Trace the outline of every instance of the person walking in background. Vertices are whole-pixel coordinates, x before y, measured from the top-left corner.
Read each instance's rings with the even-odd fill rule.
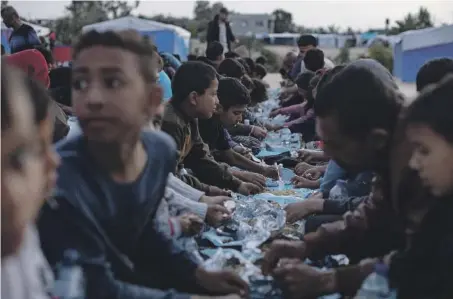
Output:
[[[226,8],[222,8],[219,14],[216,15],[213,20],[209,22],[208,27],[207,36],[207,40],[208,46],[212,42],[216,41],[221,43],[223,47],[225,52],[231,51],[231,43],[237,41],[231,29],[230,24],[228,21],[228,11]]]
[[[13,54],[28,49],[32,49],[36,46],[41,45],[41,43],[34,29],[29,25],[22,22],[16,10],[11,6],[7,6],[1,9],[1,14],[3,21],[8,28],[12,28],[13,30],[9,39],[10,49],[10,53]]]

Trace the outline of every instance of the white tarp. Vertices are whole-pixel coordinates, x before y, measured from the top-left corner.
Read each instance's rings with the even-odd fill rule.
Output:
[[[401,38],[403,51],[412,50],[416,49],[429,47],[449,43],[453,43],[453,25],[447,25],[445,26],[418,30],[408,31],[403,33],[399,35]]]

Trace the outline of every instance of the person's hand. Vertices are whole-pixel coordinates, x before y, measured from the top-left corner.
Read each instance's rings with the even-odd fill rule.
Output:
[[[303,201],[289,204],[285,208],[286,214],[286,218],[288,223],[292,223],[301,220],[305,217],[311,214],[322,211],[324,203],[324,201],[322,198],[322,194],[318,193],[308,198]]]
[[[273,178],[271,179],[277,180],[279,176],[277,168],[274,166],[264,166],[263,175],[266,177]]]
[[[243,155],[247,154],[250,150],[246,148],[239,145],[235,145],[233,148],[234,151],[238,153]]]
[[[184,235],[193,236],[199,233],[202,229],[203,225],[203,221],[199,216],[192,214],[185,214],[178,217],[179,221],[180,222],[182,231]]]
[[[221,189],[215,186],[209,186],[209,192],[208,190],[207,195],[212,196],[230,196],[230,192],[226,190]]]
[[[244,171],[240,171],[242,172],[236,173],[236,176],[243,181],[248,182],[263,188],[266,186],[266,179],[263,175],[256,173]]]
[[[295,166],[294,170],[295,174],[299,175],[303,175],[306,171],[312,168],[313,168],[313,166],[305,162],[300,162]]]
[[[252,126],[251,136],[262,139],[266,137],[267,135],[267,130],[263,128],[256,126]]]
[[[299,159],[304,162],[311,164],[324,159],[324,153],[320,151],[319,152],[315,151],[311,151],[302,149],[302,150],[299,151]]]
[[[264,188],[254,184],[253,183],[243,182],[239,187],[237,191],[239,193],[243,195],[251,195],[259,193],[263,191],[264,189]]]
[[[291,180],[292,184],[293,183],[295,188],[303,188],[314,189],[319,188],[319,183],[318,185],[316,181],[309,180],[305,178],[298,176],[294,176]]]
[[[291,258],[304,259],[305,257],[306,247],[303,241],[296,241],[276,240],[271,244],[269,248],[265,254],[262,264],[262,270],[264,275],[269,275],[274,269],[281,258]]]
[[[199,202],[209,204],[214,204],[223,205],[224,202],[228,200],[231,200],[231,197],[227,196],[208,196],[204,195],[200,198]]]
[[[303,177],[310,180],[315,181],[319,180],[322,176],[324,174],[325,170],[323,167],[313,167],[311,168],[306,170],[302,175],[302,177]]]
[[[226,220],[227,220],[231,217],[231,213],[229,212],[227,208],[222,205],[218,204],[208,204],[208,207],[206,215],[206,222],[211,226],[216,227],[220,225]]]
[[[195,273],[196,280],[198,284],[209,292],[222,295],[231,294],[237,294],[244,298],[248,293],[248,287],[247,283],[243,280],[236,274],[230,271],[225,271],[209,272],[199,266]]]
[[[280,109],[276,109],[276,110],[271,111],[269,115],[269,117],[270,117],[272,118],[276,116],[280,113]]]
[[[273,271],[273,275],[283,286],[285,297],[292,299],[307,298],[316,298],[322,295],[334,293],[337,287],[334,270],[325,271],[312,267],[301,262],[298,263],[293,262],[289,263],[284,263],[280,265]]]

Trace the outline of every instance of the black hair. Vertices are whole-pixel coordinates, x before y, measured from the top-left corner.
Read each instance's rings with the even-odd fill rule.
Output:
[[[257,58],[256,57],[255,63],[258,64],[266,65],[267,63],[267,59],[265,57],[261,56]]]
[[[413,123],[426,124],[434,131],[441,135],[452,144],[453,142],[453,131],[452,127],[453,121],[453,73],[445,78],[438,84],[425,88],[412,104],[410,106],[406,114],[406,122]]]
[[[244,60],[247,64],[249,69],[248,72],[249,75],[253,75],[252,74],[255,69],[256,65],[254,61],[249,57],[245,57],[247,58],[243,58]]]
[[[220,75],[224,75],[228,77],[231,77],[239,79],[243,76],[244,76],[246,72],[242,64],[238,61],[234,59],[228,58],[221,62],[218,68],[218,71]]]
[[[310,85],[314,88],[316,88],[318,92],[322,89],[325,84],[332,79],[334,75],[335,75],[345,68],[345,65],[338,65],[333,68],[328,70],[326,70],[323,72],[318,72],[316,76],[310,81]]]
[[[179,54],[173,53],[172,55],[179,61],[181,62],[181,58]]]
[[[197,57],[197,61],[198,61],[202,62],[208,65],[214,67],[212,68],[216,68],[214,62],[212,62],[212,60],[205,56],[199,56]]]
[[[314,72],[310,71],[306,71],[298,75],[295,81],[295,82],[299,89],[308,90],[310,81],[314,78],[315,74]]]
[[[262,79],[267,75],[267,71],[265,67],[263,66],[265,65],[260,64],[256,64],[255,68],[254,69],[254,73],[259,76],[260,79]]]
[[[299,47],[302,46],[310,46],[317,47],[318,45],[318,41],[316,37],[312,35],[308,34],[304,34],[299,37],[297,44]]]
[[[209,43],[206,49],[206,57],[211,60],[213,61],[217,60],[219,56],[222,56],[224,49],[223,45],[220,42],[214,41],[210,43]]]
[[[251,103],[256,104],[266,101],[268,98],[267,90],[266,85],[262,82],[264,81],[254,78],[252,79],[254,86],[254,87],[251,93],[250,92],[251,99]]]
[[[219,12],[224,14],[228,14],[229,13],[227,9],[228,8],[222,7]]]
[[[73,60],[76,60],[78,56],[83,50],[97,46],[99,46],[119,48],[136,54],[139,61],[140,71],[146,82],[153,83],[157,81],[156,75],[157,71],[157,61],[156,59],[158,54],[155,47],[151,42],[149,38],[147,39],[142,36],[135,30],[113,31],[98,32],[93,30],[82,35],[73,47]]]
[[[34,49],[38,50],[44,57],[48,65],[49,64],[53,64],[54,62],[54,58],[52,52],[43,46],[35,46]]]
[[[251,74],[251,70],[248,63],[247,63],[245,59],[241,58],[237,58],[236,61],[238,61],[243,67],[246,73],[250,75]]]
[[[420,68],[417,74],[416,79],[416,87],[418,92],[425,88],[429,84],[437,83],[444,77],[448,74],[453,72],[453,60],[449,58],[437,58],[439,59],[434,59],[427,62]]]
[[[228,51],[230,52],[225,53],[225,58],[240,58],[240,55],[237,53],[233,51]]]
[[[212,83],[216,78],[216,73],[215,69],[211,66],[202,62],[196,61],[191,61],[182,64],[178,69],[175,74],[172,81],[172,91],[173,93],[172,102],[176,104],[183,102],[188,97],[190,93],[195,92],[201,95],[210,87]]]
[[[195,61],[197,59],[197,55],[193,54],[189,54],[188,57],[188,61]]]
[[[227,110],[234,106],[243,105],[250,105],[250,94],[246,87],[239,80],[235,78],[226,78],[221,78],[219,81],[218,94],[219,102],[222,106],[224,110]]]
[[[396,89],[392,87],[380,76],[375,72],[380,72],[380,69],[371,70],[369,66],[363,66],[350,64],[336,74],[329,80],[325,84],[317,93],[315,104],[314,104],[316,116],[320,117],[333,116],[337,118],[341,131],[350,136],[362,138],[376,128],[384,129],[391,133],[393,133],[402,105],[403,99]]]
[[[247,75],[244,75],[241,79],[241,83],[249,90],[250,90],[254,88],[254,84],[252,80],[252,78]]]
[[[311,71],[314,72],[318,71],[320,69],[324,68],[324,63],[325,65],[324,58],[324,52],[319,49],[315,48],[309,50],[305,53],[304,60],[304,64],[306,69]]]

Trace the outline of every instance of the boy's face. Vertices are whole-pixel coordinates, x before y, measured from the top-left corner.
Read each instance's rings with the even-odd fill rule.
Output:
[[[208,89],[206,89],[204,93],[200,95],[195,92],[191,93],[190,97],[191,103],[195,108],[196,112],[198,118],[207,119],[211,118],[214,113],[219,102],[217,97],[218,81],[216,78],[211,83]]]
[[[219,105],[219,111],[218,113],[221,121],[224,126],[228,127],[233,126],[242,121],[242,117],[244,112],[246,108],[246,105],[241,105],[233,106],[226,110],[221,107],[221,105]]]
[[[433,131],[428,125],[417,125],[413,124],[408,126],[406,133],[410,142],[415,146],[409,164],[411,168],[417,171],[424,185],[430,188],[432,194],[436,196],[450,195],[453,191],[453,145],[447,141],[444,137]]]
[[[316,48],[312,45],[308,45],[306,46],[299,46],[299,48],[300,54],[305,55],[305,54],[307,51]]]
[[[89,140],[106,143],[114,143],[129,139],[137,135],[153,116],[157,107],[160,103],[162,98],[162,90],[157,83],[146,83],[142,75],[137,55],[129,51],[113,47],[96,46],[82,50],[73,64],[73,82],[72,95],[74,112],[78,118],[85,137]],[[156,73],[158,67],[155,65]]]
[[[387,134],[380,130],[372,131],[365,139],[354,138],[345,133],[341,130],[340,121],[337,116],[334,114],[329,116],[316,118],[316,132],[323,142],[326,155],[330,157],[338,163],[343,168],[347,171],[354,172],[359,172],[367,170],[373,170],[379,154],[386,145],[387,141]]]
[[[42,175],[44,171],[44,167],[43,162],[40,158],[39,145],[39,141],[36,137],[36,128],[33,123],[33,117],[29,100],[28,95],[24,92],[25,88],[12,83],[11,98],[15,100],[9,102],[10,116],[11,116],[10,127],[4,128],[2,132],[1,153],[1,225],[2,257],[13,253],[17,251],[22,241],[23,235],[27,224],[34,220],[44,198],[44,179]]]

